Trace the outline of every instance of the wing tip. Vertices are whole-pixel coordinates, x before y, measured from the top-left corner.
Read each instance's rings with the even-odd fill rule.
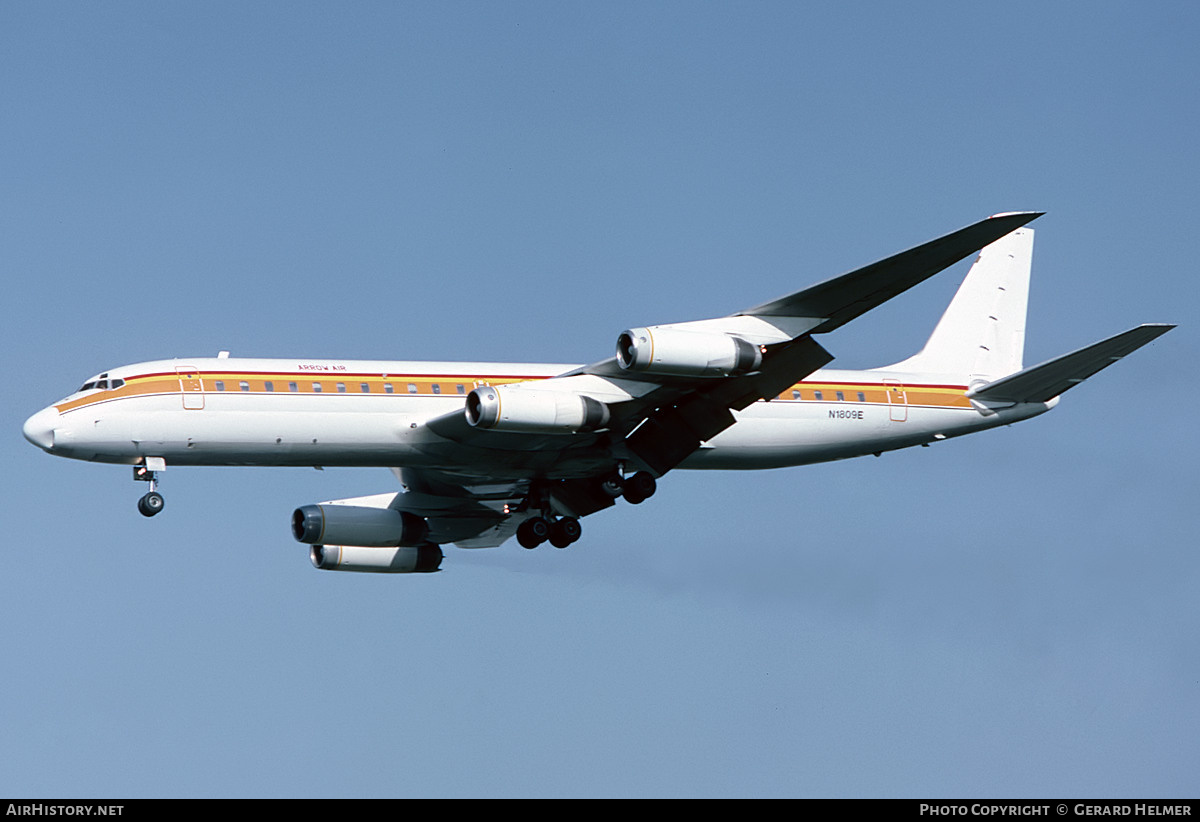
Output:
[[[1030,221],[1044,215],[1047,212],[1041,211],[1011,211],[1009,212],[1002,212],[990,215],[987,219],[991,220],[1000,218],[1023,217]]]
[[[1157,339],[1166,333],[1177,327],[1177,324],[1171,323],[1144,323],[1131,330],[1131,332],[1141,332],[1145,337],[1145,342],[1147,343]]]

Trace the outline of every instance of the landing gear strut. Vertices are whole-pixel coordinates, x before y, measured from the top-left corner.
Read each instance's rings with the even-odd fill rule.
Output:
[[[149,491],[140,498],[137,504],[138,511],[145,517],[152,517],[161,511],[165,504],[163,496],[157,492],[158,473],[165,470],[165,460],[159,458],[147,457],[142,465],[133,466],[134,480],[148,482]]]

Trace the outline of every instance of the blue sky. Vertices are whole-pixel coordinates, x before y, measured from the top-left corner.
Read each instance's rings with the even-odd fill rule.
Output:
[[[632,3],[68,3],[6,3],[0,11],[0,227],[8,377],[2,405],[6,557],[0,577],[0,795],[50,796],[1195,796],[1200,747],[1194,408],[1200,391],[1181,376],[1195,359],[1200,10],[1193,3],[818,4]],[[1026,362],[1040,361],[1147,320],[1182,326],[1068,395],[1054,413],[1014,427],[875,459],[756,473],[671,473],[652,502],[597,514],[572,549],[450,551],[439,575],[393,578],[316,572],[287,529],[294,506],[394,488],[386,470],[168,469],[164,515],[144,521],[128,469],[53,459],[22,440],[21,421],[105,367],[163,357],[212,355],[589,362],[607,356],[624,327],[724,315],[880,258],[998,211],[1039,209]],[[959,266],[823,340],[844,368],[890,363],[920,348],[965,269]]]

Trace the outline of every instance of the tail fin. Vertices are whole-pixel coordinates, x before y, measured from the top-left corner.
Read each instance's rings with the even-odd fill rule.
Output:
[[[983,248],[922,351],[906,360],[889,367],[896,370],[963,375],[968,381],[994,380],[1022,369],[1028,294],[1034,231],[1024,226]]]

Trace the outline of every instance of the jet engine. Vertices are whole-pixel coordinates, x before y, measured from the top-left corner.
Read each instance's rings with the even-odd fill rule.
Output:
[[[551,434],[565,434],[594,431],[604,427],[609,421],[609,410],[605,404],[593,398],[574,393],[523,388],[514,386],[480,386],[467,395],[465,411],[467,421],[473,427],[502,431]]]
[[[332,504],[303,505],[292,514],[292,532],[298,541],[315,545],[333,545],[372,548],[422,546],[428,535],[428,525],[423,518],[409,512],[394,509]]]
[[[313,545],[310,551],[311,562],[317,569],[373,573],[429,573],[438,571],[444,555],[439,546],[430,543],[418,546],[402,547],[370,547],[327,545]]]
[[[636,328],[624,331],[619,335],[616,350],[617,362],[624,370],[689,377],[724,377],[745,374],[756,370],[761,366],[762,355],[759,347],[743,339],[728,334],[666,326],[657,326],[650,328]]]

